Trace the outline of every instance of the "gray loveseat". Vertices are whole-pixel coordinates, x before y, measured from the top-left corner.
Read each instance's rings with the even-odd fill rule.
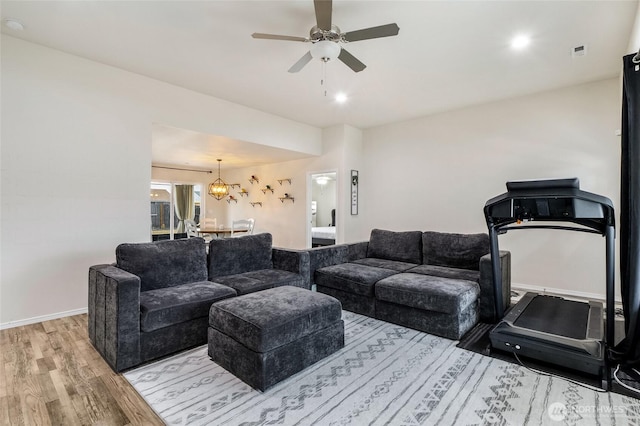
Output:
[[[237,238],[214,240],[209,243],[209,256],[204,240],[199,238],[119,245],[116,249],[116,263],[91,266],[89,270],[88,331],[91,342],[115,371],[121,371],[153,359],[187,348],[207,343],[209,308],[217,301],[269,288],[288,285],[310,289],[309,272],[309,257],[308,252],[273,248],[271,234],[258,234]]]
[[[494,299],[489,238],[487,234],[456,234],[418,231],[398,232],[374,229],[369,241],[310,249],[310,279],[319,292],[326,293],[340,300],[344,309],[448,338],[458,339],[479,321],[494,322]],[[505,307],[509,305],[510,289],[510,252],[500,251]]]

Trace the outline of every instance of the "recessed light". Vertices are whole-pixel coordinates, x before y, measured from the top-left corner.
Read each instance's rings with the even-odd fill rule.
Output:
[[[335,97],[335,101],[339,103],[345,103],[347,100],[347,95],[344,93],[337,93]]]
[[[511,47],[516,50],[521,50],[528,46],[530,44],[531,40],[529,36],[525,35],[519,35],[515,37],[514,37],[511,42]]]
[[[24,25],[18,21],[14,19],[4,19],[3,22],[5,26],[6,27],[12,30],[16,31],[20,31],[24,30]]]

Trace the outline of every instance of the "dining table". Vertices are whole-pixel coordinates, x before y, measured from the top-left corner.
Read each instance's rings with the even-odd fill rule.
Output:
[[[199,235],[208,234],[214,234],[218,237],[225,237],[231,235],[232,233],[232,228],[198,228],[197,231]],[[233,231],[233,233],[240,233],[247,232],[247,229],[237,229]]]

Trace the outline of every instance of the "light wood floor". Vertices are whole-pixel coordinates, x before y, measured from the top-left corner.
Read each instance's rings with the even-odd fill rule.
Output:
[[[83,314],[0,331],[0,425],[162,425],[163,423],[122,376],[113,372],[90,343],[87,332],[87,315]]]

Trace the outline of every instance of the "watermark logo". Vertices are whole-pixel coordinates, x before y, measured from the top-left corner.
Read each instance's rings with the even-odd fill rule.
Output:
[[[547,411],[549,416],[551,420],[559,422],[564,420],[566,418],[567,410],[566,406],[560,402],[554,402],[549,406]]]
[[[581,419],[590,418],[594,418],[601,416],[625,417],[627,414],[626,407],[617,405],[609,406],[578,405],[568,407],[564,404],[560,402],[555,402],[550,404],[547,410],[547,414],[552,421],[560,422],[574,418]]]

